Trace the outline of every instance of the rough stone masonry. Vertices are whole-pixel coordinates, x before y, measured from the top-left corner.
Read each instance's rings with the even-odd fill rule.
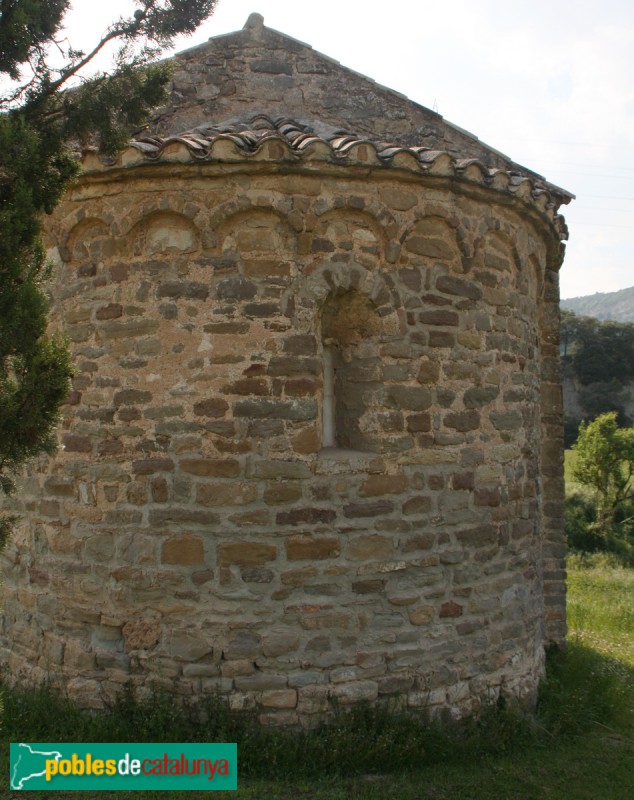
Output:
[[[565,638],[561,392],[558,359],[558,275],[566,230],[557,208],[572,197],[431,112],[263,25],[254,14],[243,29],[177,56],[171,104],[157,112],[152,128],[109,163],[86,154],[83,175],[48,222],[49,251],[56,262],[51,325],[69,335],[77,371],[59,429],[60,450],[31,464],[16,502],[23,522],[4,556],[2,662],[22,682],[54,679],[85,705],[98,707],[129,681],[141,694],[155,684],[189,697],[219,692],[236,709],[256,707],[264,724],[315,724],[337,704],[367,700],[458,716],[504,694],[530,703],[543,672],[545,645]]]

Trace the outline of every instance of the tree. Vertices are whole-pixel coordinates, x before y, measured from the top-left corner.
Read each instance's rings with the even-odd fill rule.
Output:
[[[570,359],[569,352],[579,337],[579,331],[585,321],[591,321],[593,318],[585,317],[579,317],[574,312],[564,309],[560,309],[560,346],[562,361],[566,364]]]
[[[62,403],[68,391],[72,370],[70,357],[62,337],[46,336],[47,306],[44,290],[47,268],[40,232],[40,215],[51,212],[80,168],[76,154],[89,142],[111,155],[125,143],[133,130],[146,121],[151,109],[163,101],[170,74],[169,63],[151,64],[179,33],[190,33],[213,12],[217,0],[139,0],[131,16],[116,20],[88,53],[75,50],[62,38],[62,24],[71,0],[0,0],[0,77],[9,88],[0,98],[0,496],[14,491],[14,474],[30,457],[55,447],[54,429]],[[118,48],[111,72],[85,75],[96,55],[113,42]],[[0,546],[11,528],[13,517],[0,517]],[[62,66],[52,67],[51,50],[62,56]]]
[[[610,321],[600,321],[592,318],[580,317],[574,323],[574,340],[571,350],[571,361],[575,376],[584,385],[599,382],[608,382],[614,378],[623,384],[634,377],[634,325],[630,323],[622,323]],[[567,319],[565,327],[570,329],[571,321]]]
[[[626,415],[626,404],[629,398],[629,392],[615,377],[608,381],[591,383],[579,387],[578,397],[579,403],[585,413],[585,419],[591,420],[602,414],[612,411],[616,412],[618,424],[623,427],[631,422]]]
[[[617,511],[634,493],[632,478],[634,474],[634,427],[621,429],[618,425],[616,412],[610,412],[597,417],[592,423],[581,423],[579,437],[573,448],[577,454],[577,458],[573,473],[576,480],[594,490],[598,496],[598,521],[601,532],[605,534],[613,522]]]

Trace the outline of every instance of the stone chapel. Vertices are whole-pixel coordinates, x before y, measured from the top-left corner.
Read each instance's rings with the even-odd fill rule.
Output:
[[[55,680],[83,704],[97,708],[129,682],[142,694],[155,684],[190,698],[218,692],[235,709],[256,708],[264,724],[314,724],[338,705],[364,700],[459,716],[503,695],[530,704],[543,673],[545,646],[565,639],[562,406],[558,352],[558,275],[567,231],[558,209],[573,197],[436,114],[265,25],[255,13],[242,29],[176,55],[171,100],[114,161],[86,153],[81,177],[46,224],[53,262],[52,326],[68,334],[77,370],[59,427],[59,450],[30,464],[15,505],[23,520],[5,553],[0,655],[3,671],[22,681]]]

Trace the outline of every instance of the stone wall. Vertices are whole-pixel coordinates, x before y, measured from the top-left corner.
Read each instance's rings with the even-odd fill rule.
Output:
[[[493,191],[435,177],[412,180],[398,169],[352,170],[330,165],[273,167],[264,161],[247,165],[167,164],[105,171],[83,179],[70,193],[49,225],[51,252],[57,258],[53,317],[71,340],[78,369],[60,428],[61,451],[32,465],[18,498],[25,520],[6,554],[2,655],[13,674],[35,680],[52,675],[85,704],[98,706],[130,680],[140,690],[156,682],[187,696],[219,692],[236,708],[257,706],[265,724],[314,723],[336,701],[395,700],[408,707],[464,713],[502,692],[530,700],[542,673],[544,643],[563,639],[561,495],[561,394],[558,382],[558,238],[539,215]],[[337,448],[322,448],[324,346],[336,349]]]

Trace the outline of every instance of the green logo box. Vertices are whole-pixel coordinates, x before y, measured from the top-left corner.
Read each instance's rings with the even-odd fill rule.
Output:
[[[237,790],[237,743],[206,743],[200,744],[170,743],[10,743],[10,790],[129,790]]]

